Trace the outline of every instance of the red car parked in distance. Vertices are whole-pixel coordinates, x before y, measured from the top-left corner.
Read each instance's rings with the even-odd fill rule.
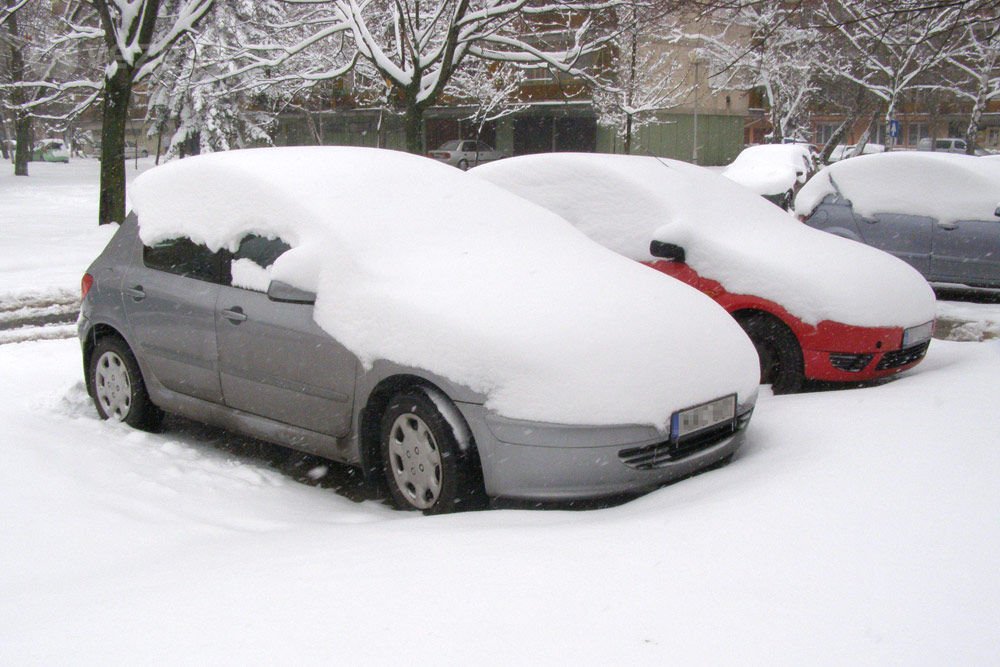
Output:
[[[931,288],[915,269],[886,253],[809,228],[746,189],[706,169],[678,161],[648,157],[565,153],[517,157],[481,167],[469,172],[560,214],[590,238],[614,251],[645,263],[710,295],[740,323],[756,347],[761,363],[761,382],[770,383],[777,394],[800,390],[805,381],[862,382],[893,375],[914,366],[927,354],[936,306]]]

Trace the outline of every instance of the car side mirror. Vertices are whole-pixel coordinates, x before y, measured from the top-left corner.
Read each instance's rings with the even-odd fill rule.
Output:
[[[650,243],[650,254],[655,257],[670,261],[685,262],[685,249],[675,244],[655,240]]]
[[[302,290],[282,281],[273,281],[269,284],[267,295],[270,300],[278,302],[306,304],[314,304],[316,299],[316,294],[305,290]]]

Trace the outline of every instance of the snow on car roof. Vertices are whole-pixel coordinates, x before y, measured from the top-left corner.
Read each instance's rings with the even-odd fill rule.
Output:
[[[839,193],[852,203],[855,213],[867,217],[884,212],[904,213],[931,217],[941,221],[978,220],[995,220],[994,212],[1000,203],[1000,163],[973,156],[931,152],[905,152],[899,151],[859,157],[833,164],[817,173],[798,193],[795,204],[796,214],[807,216],[829,195]]]
[[[740,329],[712,301],[684,285],[669,281],[591,242],[556,215],[434,160],[392,151],[355,148],[316,147],[239,150],[184,159],[151,170],[137,178],[129,193],[145,243],[183,235],[214,248],[233,247],[247,232],[281,237],[293,247],[271,266],[272,277],[317,293],[315,322],[368,364],[383,359],[427,370],[484,394],[487,406],[506,417],[576,424],[646,424],[666,429],[672,410],[737,391],[745,401],[756,389],[759,371],[754,350]]]
[[[792,190],[796,182],[805,183],[808,167],[812,159],[809,147],[802,144],[768,144],[751,146],[743,150],[737,157],[722,173],[727,177],[759,195],[776,195]]]
[[[911,326],[933,319],[935,297],[923,278],[907,264],[881,251],[807,227],[750,191],[704,168],[673,160],[634,156],[565,153],[514,157],[469,171],[560,214],[597,242],[637,261],[652,261],[648,246],[653,238],[685,247],[687,263],[703,276],[719,281],[730,293],[754,295],[772,300],[808,324],[828,320],[863,326]]]

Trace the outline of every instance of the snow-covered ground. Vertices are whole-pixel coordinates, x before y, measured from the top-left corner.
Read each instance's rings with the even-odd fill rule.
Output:
[[[0,596],[0,664],[245,663],[387,662],[578,664],[997,664],[1000,660],[1000,571],[996,566],[1000,540],[1000,412],[995,408],[1000,342],[933,342],[927,359],[915,369],[882,386],[777,397],[763,390],[744,448],[729,466],[669,486],[619,506],[582,511],[505,508],[436,518],[396,512],[372,500],[360,502],[350,475],[340,468],[174,420],[157,436],[99,421],[84,389],[77,341],[66,339],[0,344]],[[0,174],[0,267],[3,295],[75,289],[81,273],[108,233],[95,225],[96,163],[77,161],[67,165],[35,165],[27,182]],[[990,322],[997,305],[955,304],[942,307]]]

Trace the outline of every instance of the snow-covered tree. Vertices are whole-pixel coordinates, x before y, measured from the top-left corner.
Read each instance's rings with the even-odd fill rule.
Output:
[[[710,22],[702,22],[709,27],[696,37],[701,44],[700,55],[709,61],[714,70],[708,79],[713,88],[761,88],[767,101],[769,118],[772,129],[770,141],[781,142],[785,137],[803,138],[807,135],[809,104],[818,90],[818,78],[822,70],[821,63],[828,56],[822,33],[807,23],[799,5],[793,3],[773,2],[738,2],[719,9],[712,14]]]
[[[107,58],[103,76],[102,155],[99,224],[123,220],[125,215],[124,137],[133,86],[147,77],[160,66],[173,45],[192,30],[210,8],[214,0],[91,0],[99,16],[99,24],[90,26],[74,26],[68,36],[85,38],[98,33],[104,40]]]
[[[593,91],[593,101],[598,113],[598,123],[614,128],[622,139],[625,153],[632,153],[634,131],[646,124],[656,120],[658,113],[678,106],[692,90],[685,79],[686,59],[679,55],[683,50],[681,43],[684,37],[674,14],[665,12],[659,7],[641,2],[631,1],[613,10],[617,29],[606,50],[610,62],[597,70],[596,76],[601,84]]]
[[[817,9],[817,20],[841,40],[844,47],[824,61],[830,73],[859,85],[882,101],[884,119],[887,124],[893,120],[904,94],[919,87],[924,88],[947,85],[926,80],[929,74],[942,67],[961,48],[960,37],[964,3],[942,3],[939,8],[919,0],[899,0],[891,10],[880,0],[825,0]]]
[[[279,46],[272,41],[245,45],[250,66],[275,65],[302,54],[352,53],[350,59],[331,69],[326,58],[314,65],[303,65],[296,73],[304,80],[325,80],[341,77],[354,68],[353,58],[359,59],[359,80],[383,89],[382,99],[403,115],[407,149],[412,152],[423,152],[423,113],[445,95],[455,76],[469,60],[479,59],[522,67],[547,67],[566,74],[583,75],[589,56],[600,49],[608,37],[600,32],[599,10],[615,7],[621,0],[582,0],[578,2],[513,0],[336,0],[317,4],[308,24],[315,28],[309,38]]]
[[[267,39],[270,30],[287,19],[285,8],[275,3],[259,3],[252,0],[231,0],[224,3],[217,3],[201,22],[198,31],[187,36],[183,42],[183,48],[175,48],[166,57],[163,64],[149,78],[147,120],[160,145],[163,133],[169,131],[167,153],[177,155],[217,151],[270,142],[268,131],[274,123],[276,103],[297,93],[288,82],[274,81],[275,72],[264,73],[263,68],[241,68],[233,56],[234,45],[250,41]]]
[[[1000,25],[990,22],[983,22],[968,25],[963,32],[965,49],[961,53],[953,54],[949,62],[958,74],[959,79],[954,89],[955,94],[971,103],[969,121],[966,131],[966,151],[973,155],[983,113],[991,101],[1000,99]]]
[[[99,97],[100,87],[93,82],[94,60],[92,49],[78,48],[78,44],[61,40],[61,26],[74,23],[94,14],[89,7],[79,2],[26,2],[22,0],[9,0],[8,4],[0,13],[0,97],[4,117],[11,119],[18,148],[15,158],[15,174],[27,176],[27,165],[35,132],[36,120],[48,132],[65,133],[77,115],[90,106]]]

